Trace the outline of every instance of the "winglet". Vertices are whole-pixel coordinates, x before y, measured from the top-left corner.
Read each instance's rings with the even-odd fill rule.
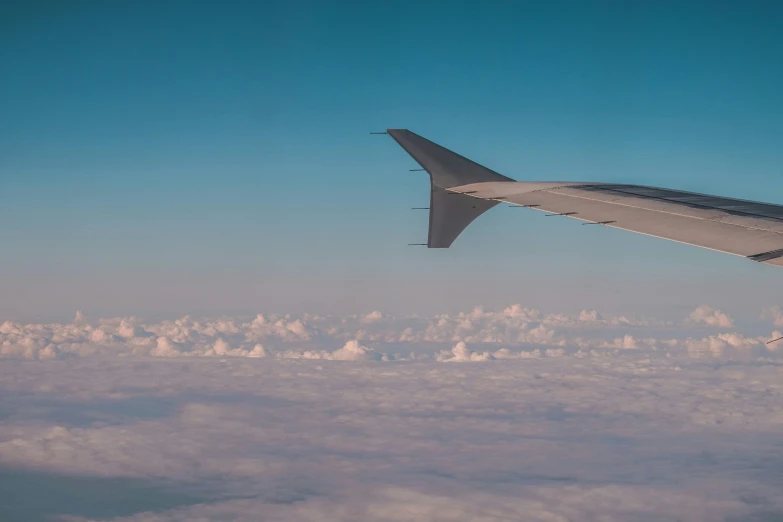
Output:
[[[406,129],[388,129],[387,133],[427,171],[431,179],[431,193],[428,244],[428,248],[448,248],[464,229],[474,220],[483,213],[500,202],[482,199],[446,190],[450,188],[474,183],[506,181],[513,182],[514,180],[491,170],[428,140]]]
[[[424,138],[406,129],[387,129],[387,133],[429,173],[434,185],[441,188],[448,188],[473,183],[497,181],[514,181],[514,180],[491,170]]]

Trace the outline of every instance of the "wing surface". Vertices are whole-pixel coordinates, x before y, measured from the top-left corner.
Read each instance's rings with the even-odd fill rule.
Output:
[[[783,267],[783,206],[779,205],[648,186],[591,182],[546,182],[516,181],[487,168],[406,129],[388,129],[387,133],[429,174],[431,183],[429,236],[427,246],[431,248],[447,248],[470,223],[484,212],[502,202],[534,209],[583,221],[583,224],[596,224],[635,232],[745,257],[751,260]]]
[[[778,205],[647,186],[581,182],[491,182],[471,184],[450,189],[473,197],[523,206],[592,223],[649,235],[745,257],[758,262],[783,266],[783,206]]]

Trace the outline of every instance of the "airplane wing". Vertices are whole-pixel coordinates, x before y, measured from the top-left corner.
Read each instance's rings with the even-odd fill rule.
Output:
[[[583,225],[591,224],[612,227],[741,256],[762,263],[783,266],[783,206],[778,205],[647,186],[590,182],[519,182],[492,171],[405,129],[390,129],[386,131],[429,173],[431,180],[430,224],[427,246],[431,248],[448,248],[465,227],[485,211],[502,202],[581,220]]]

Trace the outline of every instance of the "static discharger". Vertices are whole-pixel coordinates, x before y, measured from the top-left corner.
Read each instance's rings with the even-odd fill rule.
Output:
[[[428,244],[424,243],[417,243],[419,244],[413,243],[415,244],[408,244],[408,246],[428,246]]]
[[[429,207],[413,207],[412,210],[428,210],[431,208]]]
[[[617,222],[612,220],[612,221],[592,222],[582,223],[582,225],[604,225],[613,223]]]
[[[560,213],[550,214],[545,215],[545,217],[560,216],[565,216],[574,215],[578,213],[576,212],[568,212],[564,213]]]
[[[770,344],[779,341],[783,339],[783,337],[779,337],[779,338],[774,339],[765,343],[766,344]]]
[[[416,169],[409,169],[410,172],[422,171],[426,170],[423,168],[420,168]]]
[[[540,205],[532,204],[534,205],[507,205],[511,208],[531,208],[540,207]]]
[[[371,135],[385,135],[389,133],[385,132],[370,132]]]
[[[461,192],[452,191],[448,192],[448,195],[468,195],[476,193],[478,191],[471,191]]]

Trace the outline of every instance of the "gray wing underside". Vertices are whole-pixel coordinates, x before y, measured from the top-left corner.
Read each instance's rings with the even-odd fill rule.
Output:
[[[469,192],[472,197],[497,201],[502,201],[609,227],[626,230],[741,256],[760,262],[783,267],[783,206],[668,189],[633,185],[577,182],[573,183],[561,183],[511,182],[507,183],[481,183],[451,188],[457,192]]]
[[[429,174],[431,183],[430,226],[427,246],[431,248],[447,248],[470,223],[484,212],[501,202],[523,206],[588,222],[648,235],[745,257],[758,262],[783,266],[783,206],[778,205],[647,186],[585,182],[519,182],[491,170],[405,129],[388,129],[387,133]]]

